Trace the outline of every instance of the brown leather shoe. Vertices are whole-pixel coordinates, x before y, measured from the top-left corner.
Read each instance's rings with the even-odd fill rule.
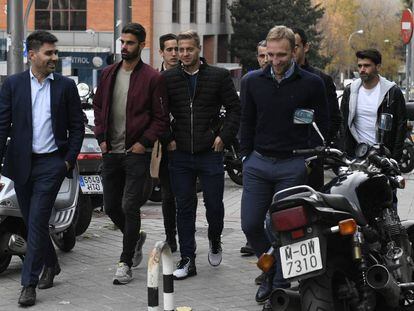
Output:
[[[36,300],[36,295],[35,286],[33,285],[28,285],[30,286],[25,286],[23,287],[18,301],[19,305],[24,306],[32,306],[35,304]]]
[[[53,285],[54,277],[60,273],[61,269],[58,263],[53,267],[44,267],[43,272],[39,281],[38,286],[39,289],[45,289],[53,287]]]

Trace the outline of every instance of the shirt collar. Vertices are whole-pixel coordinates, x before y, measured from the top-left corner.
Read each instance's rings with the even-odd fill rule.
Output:
[[[54,76],[53,73],[51,73],[43,80],[45,81],[49,79],[52,80],[54,80]],[[38,81],[34,74],[33,75],[32,69],[30,66],[30,71],[29,69],[31,79],[36,79],[36,81]]]
[[[185,68],[183,64],[181,62],[182,67],[184,72],[190,76],[193,76],[199,73],[200,67],[195,71],[192,73],[189,72],[185,70]],[[204,63],[202,59],[200,57],[200,66]]]
[[[279,83],[283,80],[288,78],[292,76],[294,72],[295,67],[295,63],[296,62],[292,61],[291,65],[287,71],[284,74],[281,80],[277,82],[279,82]],[[277,81],[276,76],[274,72],[273,66],[271,66],[271,75],[273,79]]]

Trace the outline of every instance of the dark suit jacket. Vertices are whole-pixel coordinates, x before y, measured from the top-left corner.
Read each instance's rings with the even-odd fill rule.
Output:
[[[4,165],[2,173],[18,184],[24,184],[28,179],[31,170],[32,148],[32,114],[31,91],[30,74],[28,70],[9,77],[5,80],[0,91],[0,162],[5,155]],[[56,144],[59,152],[64,160],[69,162],[72,168],[76,163],[76,159],[82,145],[84,133],[84,125],[82,119],[82,114],[81,105],[76,86],[74,81],[58,74],[54,73],[54,80],[50,80],[51,115],[52,121],[52,128]],[[6,142],[8,137],[11,138],[6,151]],[[70,171],[68,177],[72,175]]]

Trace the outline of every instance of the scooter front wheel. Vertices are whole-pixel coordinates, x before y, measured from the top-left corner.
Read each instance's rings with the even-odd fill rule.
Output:
[[[68,252],[72,250],[75,245],[76,241],[76,233],[75,228],[73,224],[71,224],[68,229],[61,233],[57,233],[57,234],[53,233],[52,232],[51,237],[53,241],[59,249],[65,252]]]
[[[4,254],[0,256],[0,273],[4,272],[8,267],[10,263],[12,256],[13,255],[10,255]]]

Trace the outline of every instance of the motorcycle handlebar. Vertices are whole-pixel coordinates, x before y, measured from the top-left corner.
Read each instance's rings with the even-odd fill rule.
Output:
[[[293,150],[293,154],[300,155],[310,154],[317,155],[322,155],[326,156],[331,155],[335,155],[341,157],[343,156],[343,152],[339,150],[334,148],[324,147],[315,147],[317,148],[305,149],[299,149]]]

